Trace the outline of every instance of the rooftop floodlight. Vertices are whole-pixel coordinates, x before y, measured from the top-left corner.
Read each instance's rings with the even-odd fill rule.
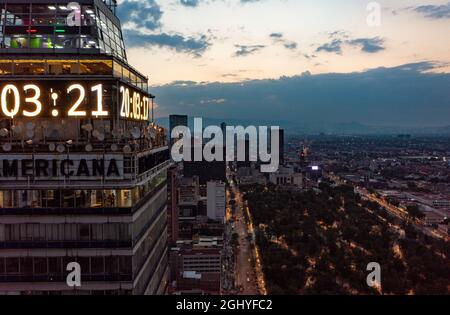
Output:
[[[8,152],[12,150],[12,146],[11,143],[4,143],[2,147],[5,152]]]
[[[61,144],[57,145],[56,149],[58,153],[64,153],[65,151],[65,146]]]

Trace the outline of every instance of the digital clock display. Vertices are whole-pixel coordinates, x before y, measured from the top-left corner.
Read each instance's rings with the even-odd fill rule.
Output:
[[[120,117],[124,119],[130,119],[147,121],[149,120],[150,108],[149,98],[136,90],[124,85],[120,85]]]
[[[112,90],[114,83],[110,82],[85,81],[77,82],[60,80],[62,81],[53,81],[27,82],[23,81],[7,82],[0,82],[0,119],[8,118],[12,119],[24,117],[29,118],[49,117],[60,118],[109,118],[117,113],[121,119],[144,121],[149,121],[149,97],[125,84],[118,85],[119,95],[119,101],[114,101]]]

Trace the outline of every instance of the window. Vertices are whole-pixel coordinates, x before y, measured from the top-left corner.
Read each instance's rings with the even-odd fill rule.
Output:
[[[38,257],[34,257],[34,274],[39,275],[43,275],[47,274],[47,259],[45,258]]]
[[[135,74],[133,73],[131,73],[131,80],[132,84],[136,84],[137,78]]]
[[[29,14],[30,12],[30,4],[16,4],[8,3],[7,8],[7,12],[12,15],[15,14]]]
[[[26,26],[30,25],[30,20],[29,16],[30,12],[30,5],[28,4],[20,4],[16,5],[9,3],[7,7],[6,14],[6,25],[22,26]]]
[[[114,71],[114,76],[121,78],[122,78],[122,74],[123,68],[119,63],[115,62],[114,63],[113,69]],[[1,67],[1,63],[0,66]],[[1,72],[1,68],[0,69]]]
[[[3,40],[3,27],[0,27],[0,48],[27,49],[75,49],[82,48],[86,49],[99,48],[99,44],[96,38],[90,37],[88,33],[79,38],[80,28],[78,27],[68,27],[68,17],[72,10],[65,5],[32,4],[31,8],[28,4],[15,5],[8,2],[6,13],[4,9],[0,9],[3,14],[0,18],[0,25],[6,25],[8,34]],[[81,7],[81,26],[91,26],[96,25],[95,7],[87,5]],[[30,39],[30,25],[33,29]],[[15,26],[15,28],[7,28],[10,26]],[[104,23],[106,31],[107,30],[106,23]],[[56,31],[57,36],[53,37]]]
[[[25,48],[29,48],[29,38],[25,35],[12,35],[10,36],[5,36],[5,47],[7,48],[20,49]]]
[[[103,225],[101,224],[92,224],[91,227],[91,239],[94,241],[102,241],[103,239]]]
[[[124,66],[123,71],[123,78],[127,81],[131,80],[130,79],[130,71],[126,68]]]
[[[120,207],[131,207],[132,205],[132,203],[131,190],[121,190],[120,201]]]
[[[8,257],[7,259],[6,257],[6,274],[19,274],[19,258],[12,257]]]
[[[56,10],[51,10],[48,8],[52,6],[47,5],[33,4],[31,8],[31,11],[33,15],[40,14],[46,14],[50,12],[56,12]],[[9,5],[8,6],[9,8]]]
[[[11,240],[20,240],[20,225],[16,225],[11,225],[12,232],[11,236]],[[23,234],[23,240],[25,240],[26,231],[25,231],[25,225],[21,225],[23,226]]]
[[[115,256],[111,256],[109,257],[105,257],[105,272],[108,274],[117,274],[119,269],[119,259]]]
[[[50,241],[55,241],[59,240],[58,233],[58,228],[56,224],[46,224],[46,230],[47,240]]]
[[[32,236],[33,240],[36,240],[34,241],[40,240],[40,236],[39,234],[40,230],[39,226],[41,225],[39,224],[32,224],[32,229],[33,233]]]
[[[0,63],[0,75],[8,75],[12,74],[12,65],[13,65],[11,61],[3,60],[1,60]]]
[[[81,73],[86,74],[107,75],[111,75],[112,73],[112,61],[110,60],[84,60],[82,61],[81,62]]]
[[[1,257],[0,258],[0,275],[4,275],[5,273],[5,258]]]
[[[37,60],[25,60],[23,61],[19,60],[15,60],[14,63],[14,74],[23,75],[41,75],[45,73],[45,63],[41,61]]]
[[[50,275],[61,275],[62,273],[61,257],[49,257],[48,260],[48,265],[49,269],[48,271]]]
[[[33,258],[29,257],[24,257],[20,258],[20,270],[21,274],[26,275],[33,275]]]
[[[71,190],[64,190],[62,191],[63,201],[63,207],[66,208],[74,208],[75,206],[75,192]]]
[[[46,200],[47,206],[50,207],[60,207],[60,195],[58,191],[56,190],[49,190],[48,192],[47,190]]]
[[[90,229],[88,224],[80,224],[80,240],[83,241],[89,241],[90,239]]]
[[[76,260],[80,265],[82,274],[89,274],[91,273],[90,270],[89,258],[87,257],[78,257]],[[72,259],[73,262],[75,259]]]
[[[73,224],[64,224],[64,239],[68,241],[76,240],[76,232]]]
[[[81,14],[82,21],[82,25],[87,26],[95,25],[96,21],[95,8],[92,6],[85,5],[83,6],[82,7],[82,16]]]
[[[51,26],[55,24],[55,16],[54,14],[50,14],[47,13],[43,14],[33,14],[31,20],[31,25],[34,26]]]
[[[5,19],[5,4],[0,4],[0,25],[4,25]]]
[[[120,256],[119,259],[119,268],[120,274],[131,274],[132,270],[131,271],[132,264],[132,260],[130,256]]]
[[[26,226],[26,238],[24,238],[28,241],[32,241],[33,239],[33,224],[22,224],[22,226]]]
[[[114,223],[104,224],[105,240],[113,241],[118,239],[118,224]]]
[[[75,49],[80,48],[80,38],[76,35],[57,35],[55,39],[55,48],[58,49]]]
[[[81,35],[80,48],[89,49],[97,49],[101,46],[99,46],[97,38],[91,36],[85,35]]]
[[[80,67],[78,61],[74,60],[53,60],[51,61],[47,61],[47,72],[50,74],[56,75],[67,74],[78,74],[80,71]]]
[[[130,228],[128,224],[119,224],[119,240],[130,240],[131,238]]]
[[[105,269],[104,268],[104,257],[91,257],[91,274],[103,274]]]

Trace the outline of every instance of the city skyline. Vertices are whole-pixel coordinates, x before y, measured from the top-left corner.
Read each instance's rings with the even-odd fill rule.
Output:
[[[380,23],[377,27],[366,21],[372,14],[376,14],[376,7],[368,7],[370,1],[276,1],[272,0],[258,1],[163,1],[153,0],[141,1],[121,0],[117,11],[122,20],[130,63],[140,67],[149,76],[153,94],[157,95],[156,117],[165,117],[171,114],[189,114],[215,118],[222,117],[229,119],[283,120],[297,122],[310,121],[318,123],[346,123],[355,121],[359,123],[373,125],[426,126],[446,126],[450,115],[448,90],[450,79],[450,43],[447,39],[450,14],[450,3],[446,1],[403,1],[399,2],[377,1],[380,6]],[[433,86],[433,94],[427,88],[417,95],[424,80]],[[392,78],[388,86],[399,86],[399,90],[385,89],[386,78]],[[343,107],[347,109],[346,118],[339,117]],[[370,102],[364,102],[364,94],[371,95]],[[345,79],[348,84],[339,86],[339,79]],[[252,100],[248,100],[250,93],[257,93]],[[331,91],[329,100],[323,90]],[[309,91],[306,95],[295,90]],[[381,104],[379,112],[373,109]],[[323,120],[324,113],[331,117]]]
[[[167,310],[204,311],[278,310],[289,303],[276,301],[278,295],[450,295],[450,78],[446,29],[450,14],[450,3],[405,1],[397,5],[349,0],[340,3],[284,0],[122,0],[119,9],[117,0],[0,0],[0,152],[0,295],[48,296],[83,295],[172,295],[172,299],[158,299]],[[304,20],[306,31],[297,33],[293,20]],[[402,19],[403,29],[392,27],[393,19]]]

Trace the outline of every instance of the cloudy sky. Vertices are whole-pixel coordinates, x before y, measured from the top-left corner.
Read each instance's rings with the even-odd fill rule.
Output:
[[[371,1],[356,0],[119,0],[119,15],[122,21],[131,64],[149,76],[154,93],[158,98],[158,115],[163,117],[174,112],[218,118],[270,119],[294,121],[302,119],[343,123],[353,121],[376,125],[450,125],[450,1],[382,0],[370,5]]]

